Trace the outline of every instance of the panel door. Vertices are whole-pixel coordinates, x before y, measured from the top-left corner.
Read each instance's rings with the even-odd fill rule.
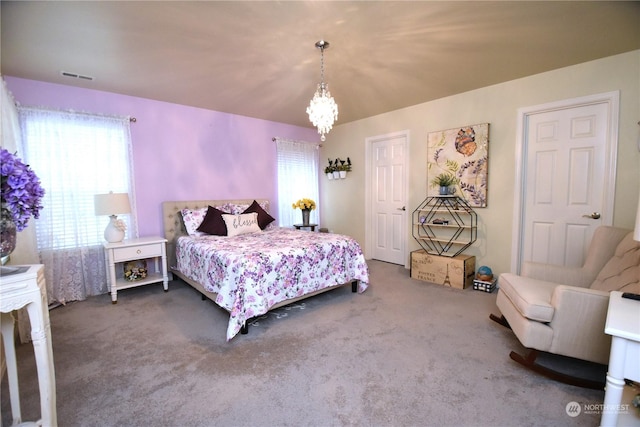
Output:
[[[378,260],[405,265],[406,230],[407,216],[405,196],[405,168],[407,143],[405,134],[373,141],[372,148],[372,176],[373,182],[372,189],[373,211],[372,215],[373,243],[373,258]]]
[[[528,116],[527,131],[524,225],[523,260],[569,266],[582,266],[587,247],[596,227],[601,224],[605,201],[604,189],[608,127],[608,104],[601,103],[532,114]]]

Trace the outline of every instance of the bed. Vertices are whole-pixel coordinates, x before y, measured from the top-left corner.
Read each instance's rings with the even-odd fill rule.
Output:
[[[268,213],[270,204],[266,199],[231,200],[167,201],[162,204],[165,237],[167,241],[167,259],[171,272],[229,313],[226,337],[229,341],[240,332],[246,333],[249,320],[277,308],[351,283],[353,292],[363,293],[369,285],[368,268],[359,244],[351,237],[338,234],[312,232],[279,227],[269,224],[263,230],[239,235],[213,235],[194,231],[193,216],[204,216],[211,206],[224,212],[239,215],[255,202]]]

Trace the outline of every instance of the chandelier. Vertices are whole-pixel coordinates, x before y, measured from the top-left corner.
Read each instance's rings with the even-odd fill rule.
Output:
[[[316,126],[321,137],[321,141],[325,141],[325,136],[332,128],[333,123],[337,120],[338,114],[338,107],[328,89],[328,85],[324,81],[324,50],[329,47],[329,42],[320,39],[315,45],[321,52],[321,82],[317,85],[317,89],[306,110],[310,121]]]

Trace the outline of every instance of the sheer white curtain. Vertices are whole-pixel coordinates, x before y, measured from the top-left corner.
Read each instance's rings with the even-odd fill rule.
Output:
[[[4,148],[12,153],[18,151],[20,135],[19,136],[20,129],[17,108],[13,97],[7,88],[3,77],[2,79],[0,98],[1,117],[0,115],[1,125],[0,130],[1,138],[0,145]]]
[[[319,199],[319,187],[318,183],[319,177],[318,173],[319,167],[319,144],[276,138],[277,154],[279,225],[285,227],[289,227],[296,223],[302,222],[302,215],[299,209],[292,209],[292,204],[302,198],[309,198],[315,201],[317,206]],[[319,209],[311,210],[310,221],[313,223],[319,223]]]
[[[40,261],[44,264],[49,303],[57,302],[64,303],[108,292],[103,244],[103,232],[110,218],[96,216],[94,209],[94,195],[110,192],[129,194],[132,206],[132,214],[118,216],[127,223],[127,237],[137,237],[137,229],[132,179],[133,177],[129,118],[28,107],[19,107],[20,120],[26,159],[40,180],[46,193],[42,201],[44,207],[39,218],[35,223],[37,244]]]
[[[1,125],[0,129],[1,139],[0,145],[11,153],[16,153],[19,158],[24,159],[24,154],[20,126],[19,115],[16,102],[6,86],[6,82],[2,79],[0,104],[1,108]],[[10,263],[14,265],[33,264],[39,263],[36,247],[34,220],[30,220],[29,225],[24,230],[19,233],[16,248],[10,257]]]
[[[22,145],[19,116],[16,102],[6,85],[3,77],[0,89],[0,107],[1,111],[0,118],[1,122],[0,129],[0,146],[23,159],[24,155]],[[10,257],[9,264],[14,265],[35,264],[39,263],[37,254],[34,221],[30,220],[28,227],[19,233],[16,248]],[[26,308],[18,309],[17,320],[20,341],[24,343],[31,341],[31,331],[29,317]]]

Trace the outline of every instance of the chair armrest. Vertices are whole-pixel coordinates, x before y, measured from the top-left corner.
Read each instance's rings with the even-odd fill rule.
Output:
[[[551,298],[551,304],[554,308],[554,316],[549,325],[553,330],[553,341],[551,347],[551,352],[556,353],[604,364],[608,363],[611,339],[604,331],[609,301],[609,293],[610,292],[562,285],[555,288]]]
[[[523,263],[521,275],[527,277],[545,281],[584,288],[588,288],[595,278],[593,274],[582,268],[576,267],[568,267],[527,261]]]

